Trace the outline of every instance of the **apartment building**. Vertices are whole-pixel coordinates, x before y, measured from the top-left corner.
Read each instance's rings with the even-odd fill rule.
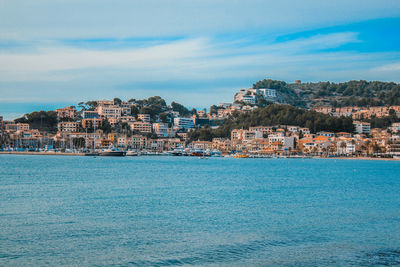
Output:
[[[82,114],[82,118],[84,119],[88,119],[99,118],[99,115],[97,111],[83,111]]]
[[[69,106],[64,108],[56,109],[57,114],[57,118],[59,119],[66,118],[76,119],[77,117],[77,112],[75,107],[73,106]]]
[[[357,121],[354,121],[353,123],[355,130],[356,133],[361,134],[369,134],[371,129],[370,123]]]
[[[179,128],[180,129],[189,129],[194,128],[194,123],[193,118],[177,117],[179,118],[174,118],[174,123],[175,127]]]
[[[275,89],[265,88],[258,88],[260,89],[255,89],[257,94],[261,94],[266,99],[272,98],[276,98],[277,96],[277,91]]]
[[[97,107],[97,111],[99,115],[108,119],[109,118],[120,118],[122,113],[122,111],[121,107],[113,105],[100,105]]]
[[[16,126],[16,130],[19,131],[28,131],[30,129],[30,125],[27,123],[17,123]]]
[[[250,127],[249,130],[251,132],[260,132],[264,135],[266,135],[270,134],[274,132],[272,126],[257,126],[253,127]]]
[[[129,124],[132,130],[133,131],[137,131],[143,133],[151,133],[152,131],[152,124],[144,122],[133,122]]]
[[[64,122],[59,122],[57,126],[59,132],[77,132],[79,129],[79,123],[77,122],[72,122],[66,121]]]
[[[139,120],[146,123],[150,123],[151,119],[151,116],[148,114],[138,114],[138,120]]]
[[[91,129],[100,128],[102,124],[102,120],[97,118],[88,118],[86,119],[82,119],[81,124],[82,122],[82,128],[85,129]]]
[[[167,137],[169,136],[168,131],[168,124],[164,123],[152,123],[153,131],[159,137]]]

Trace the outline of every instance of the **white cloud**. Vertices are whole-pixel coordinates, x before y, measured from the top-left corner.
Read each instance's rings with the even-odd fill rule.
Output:
[[[267,77],[289,81],[296,79],[311,81],[325,80],[338,81],[354,79],[369,79],[399,81],[399,64],[387,64],[400,56],[398,52],[386,53],[365,53],[330,50],[339,46],[358,41],[357,33],[345,32],[314,36],[278,43],[262,44],[258,42],[250,44],[245,40],[224,42],[219,39],[205,38],[186,39],[148,46],[144,48],[131,48],[111,50],[103,50],[83,48],[74,48],[53,44],[26,51],[16,52],[4,51],[0,53],[0,103],[21,102],[57,102],[62,101],[71,103],[93,99],[118,97],[125,98],[142,98],[154,95],[160,95],[169,101],[176,100],[193,107],[206,106],[218,102],[231,100],[235,89],[250,86],[256,81]]]
[[[397,0],[365,0],[361,2],[357,0],[341,0],[331,1],[309,0],[298,1],[288,0],[250,0],[246,1],[236,0],[176,0],[172,1],[160,0],[133,1],[119,0],[91,0],[86,1],[76,0],[0,0],[0,39],[23,40],[42,39],[114,37],[158,36],[206,35],[219,33],[247,31],[261,31],[265,33],[288,31],[300,31],[304,29],[318,28],[352,22],[385,17],[395,17],[400,15],[400,6]]]
[[[384,64],[386,65],[376,67],[372,69],[372,71],[381,72],[400,72],[400,63],[394,63],[392,64]]]

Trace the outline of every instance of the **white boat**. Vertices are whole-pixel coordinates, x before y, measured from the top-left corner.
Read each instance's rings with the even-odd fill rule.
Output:
[[[99,156],[125,156],[125,152],[118,149],[114,147],[110,147],[112,148],[103,149],[99,154]]]
[[[136,151],[130,150],[126,152],[126,156],[138,156],[138,152]]]

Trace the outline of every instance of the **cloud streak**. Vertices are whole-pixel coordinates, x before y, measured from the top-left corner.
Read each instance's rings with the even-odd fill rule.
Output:
[[[210,35],[229,32],[253,32],[274,33],[284,31],[299,31],[312,28],[330,26],[340,23],[346,23],[385,17],[395,17],[400,15],[400,7],[397,0],[383,0],[379,1],[371,0],[358,1],[344,0],[329,1],[311,0],[298,1],[286,0],[277,1],[267,0],[251,0],[247,1],[233,0],[179,0],[169,1],[159,0],[133,1],[117,0],[96,0],[88,1],[72,0],[68,1],[58,0],[37,0],[33,1],[19,0],[1,0],[0,5],[0,38],[15,40],[81,38],[94,38],[115,37],[124,38],[142,36],[177,36]]]

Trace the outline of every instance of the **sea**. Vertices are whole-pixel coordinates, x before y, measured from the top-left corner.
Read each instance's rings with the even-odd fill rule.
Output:
[[[320,159],[251,159],[151,156],[129,157],[96,157],[21,155],[0,155],[0,266],[391,266],[400,265],[400,161]]]

